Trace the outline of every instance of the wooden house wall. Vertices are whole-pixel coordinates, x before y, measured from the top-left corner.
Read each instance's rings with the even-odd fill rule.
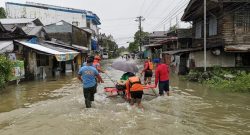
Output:
[[[246,44],[250,44],[250,32],[244,33],[240,33],[236,31],[242,31],[238,28],[236,27],[235,22],[235,13],[237,10],[234,11],[230,10],[223,10],[223,8],[219,9],[221,10],[216,10],[216,12],[210,12],[217,16],[217,35],[211,36],[209,36],[209,23],[208,25],[210,15],[207,16],[207,41],[207,46],[209,47],[218,46],[223,45],[221,46],[231,45]],[[203,18],[201,17],[197,17],[193,22],[192,34],[193,40],[192,47],[198,47],[203,46],[204,41],[203,40],[204,27]],[[195,38],[196,26],[197,22],[198,22],[201,21],[202,23],[202,27],[201,31],[202,33],[202,37],[200,38]],[[246,8],[249,9],[249,14],[250,12],[250,8]],[[245,8],[244,12],[246,10]]]
[[[244,6],[244,4],[242,4],[242,8],[236,9],[234,12],[230,11],[225,11],[223,19],[223,23],[222,30],[223,28],[222,34],[223,32],[223,38],[225,42],[225,45],[231,45],[246,44],[250,44],[250,6],[249,4]],[[239,14],[235,14],[239,11],[247,12],[248,16],[241,16],[242,20],[242,22],[241,20],[242,25],[246,26],[248,25],[247,29],[249,30],[247,32],[243,32],[242,33],[243,29],[239,27],[237,27],[236,22],[236,16],[240,15]],[[244,7],[246,8],[243,8]]]

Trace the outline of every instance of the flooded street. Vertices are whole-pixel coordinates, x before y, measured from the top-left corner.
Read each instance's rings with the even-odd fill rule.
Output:
[[[3,92],[0,96],[0,135],[14,135],[18,134],[29,135],[118,135],[129,135],[133,134],[144,135],[182,135],[187,134],[194,135],[246,135],[250,134],[250,93],[232,93],[210,89],[198,84],[185,81],[173,75],[170,82],[171,88],[171,97],[156,97],[145,95],[142,102],[145,108],[143,113],[136,108],[132,108],[119,97],[113,98],[107,98],[107,96],[103,91],[104,87],[114,85],[106,74],[102,74],[105,83],[98,86],[98,92],[95,96],[94,107],[90,109],[86,109],[82,92],[82,87],[79,81],[74,76],[70,75],[57,80],[53,80],[30,82],[22,82],[19,86],[14,85],[7,88],[8,91]],[[123,72],[111,69],[110,65],[111,61],[104,61],[108,74],[114,80],[119,79]]]

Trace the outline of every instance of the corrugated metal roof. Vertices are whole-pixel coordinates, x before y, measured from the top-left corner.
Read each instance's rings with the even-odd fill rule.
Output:
[[[33,27],[24,27],[22,28],[24,32],[28,35],[32,35],[33,36],[38,34],[43,28],[42,26],[37,26]]]
[[[58,62],[59,61],[64,61],[73,60],[75,56],[76,56],[80,53],[73,50],[63,48],[59,47],[57,47],[47,44],[43,43],[45,44],[34,44],[26,42],[16,41],[14,41],[14,43],[16,42],[26,47],[32,48],[33,49],[39,52],[45,53],[47,54],[51,54],[55,56]]]
[[[61,33],[68,32],[72,32],[72,25],[64,21],[59,21],[59,22],[51,24],[45,26],[45,29],[47,33]]]
[[[65,53],[57,51],[58,50],[51,49],[38,44],[34,44],[26,42],[16,41],[19,43],[27,47],[40,51],[45,53],[54,54],[65,54]]]
[[[0,41],[0,54],[8,52],[12,52],[14,48],[13,43],[13,41],[11,40],[7,41]]]
[[[160,37],[167,36],[167,32],[165,31],[155,31],[151,33],[150,32],[149,37]]]
[[[77,48],[80,49],[87,51],[89,49],[86,47],[76,45],[72,45],[72,46]]]
[[[5,29],[1,23],[0,21],[0,30],[1,32],[5,32]]]
[[[6,30],[11,32],[15,30],[16,28],[16,26],[14,25],[3,25],[3,26],[5,29]]]
[[[68,49],[61,47],[51,45],[49,44],[44,43],[40,44],[41,46],[51,49],[61,52],[66,53],[79,53],[73,50],[69,49]]]
[[[161,53],[165,54],[168,54],[173,55],[174,54],[186,52],[190,52],[200,50],[203,48],[188,48],[186,49],[175,50],[169,51],[165,51]]]
[[[0,19],[0,22],[3,24],[27,24],[32,22],[36,20],[36,17],[35,19],[23,18],[16,18],[18,19],[15,18],[11,19],[13,18],[9,19]]]
[[[22,35],[27,35],[23,30],[23,29],[15,25],[3,25],[3,26],[5,29],[6,30],[10,32],[16,32]]]

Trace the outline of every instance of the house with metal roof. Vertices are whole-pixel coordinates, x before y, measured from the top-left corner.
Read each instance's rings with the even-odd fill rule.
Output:
[[[75,45],[83,47],[89,48],[90,51],[92,47],[91,48],[91,42],[91,33],[78,27],[63,20],[61,20],[61,21],[47,25],[45,27],[46,32],[48,33],[51,38],[55,38],[56,39],[64,42],[72,46],[73,45]]]
[[[33,19],[29,18],[13,18],[11,19],[0,19],[0,21],[5,29],[9,30],[10,31],[14,31],[19,28],[21,28],[22,32],[26,34],[27,35],[31,36],[35,36],[39,38],[41,40],[50,40],[50,39],[48,35],[43,27],[43,25],[39,19],[37,18]]]
[[[100,19],[96,14],[91,11],[84,10],[80,9],[77,9],[66,7],[57,6],[45,4],[31,2],[21,3],[6,2],[6,6],[7,16],[9,18],[39,18],[44,25],[46,25],[54,23],[63,20],[71,24],[73,24],[81,28],[85,28],[87,27],[93,30],[96,35],[98,35],[98,29],[99,31],[98,25],[100,25],[101,24]]]
[[[206,66],[209,67],[217,66],[226,67],[236,67],[245,68],[250,67],[250,39],[250,21],[249,17],[250,11],[250,5],[249,0],[207,0],[206,9],[206,26],[207,30],[204,34],[204,2],[203,0],[190,0],[190,1],[185,10],[181,20],[187,22],[191,22],[193,26],[192,29],[192,43],[191,48],[204,48],[204,35],[206,33]],[[187,66],[192,68],[193,67],[195,68],[204,67],[204,50],[201,50],[188,53],[188,62]]]

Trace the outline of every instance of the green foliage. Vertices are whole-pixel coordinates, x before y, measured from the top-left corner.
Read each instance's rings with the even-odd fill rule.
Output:
[[[12,62],[4,56],[2,55],[0,55],[0,88],[3,88],[5,84],[10,78],[12,71],[13,65],[14,67],[13,63],[14,62]]]
[[[135,52],[139,50],[139,44],[135,42],[132,42],[130,43],[128,48],[129,52]]]
[[[122,54],[120,53],[124,52],[128,50],[123,46],[119,48],[118,49],[118,54]]]
[[[128,51],[131,52],[135,52],[139,50],[140,40],[140,38],[143,39],[150,33],[146,32],[143,32],[142,30],[141,35],[140,37],[140,31],[137,31],[134,35],[134,42],[132,42],[129,44]]]
[[[101,39],[99,40],[102,47],[103,47],[109,50],[110,51],[116,51],[118,48],[118,46],[115,41],[114,41],[112,36],[111,35],[107,36],[104,34],[102,34],[101,37]]]
[[[250,92],[250,73],[243,71],[228,69],[223,69],[219,67],[214,67],[212,70],[207,72],[207,74],[205,74],[201,71],[197,70],[191,70],[188,76],[187,77],[188,80],[193,81],[204,83],[213,88],[219,89],[223,89],[238,92]]]
[[[4,8],[2,7],[0,7],[0,18],[6,18],[6,14]]]
[[[175,25],[171,27],[170,26],[169,31],[173,31],[177,30],[177,25]]]

